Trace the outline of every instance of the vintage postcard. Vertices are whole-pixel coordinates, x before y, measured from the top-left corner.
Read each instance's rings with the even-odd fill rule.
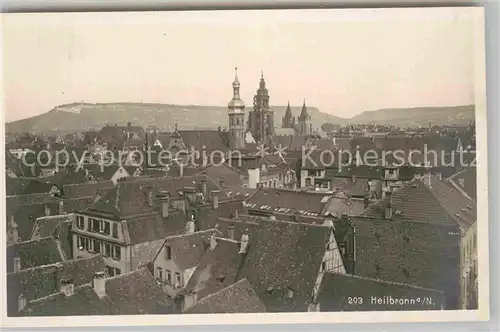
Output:
[[[1,272],[4,326],[74,326],[297,323],[472,321],[489,319],[488,203],[484,13],[480,7],[434,8],[210,11],[11,14],[2,15],[3,106],[2,161],[6,165],[1,202],[5,231],[1,233],[4,262]]]

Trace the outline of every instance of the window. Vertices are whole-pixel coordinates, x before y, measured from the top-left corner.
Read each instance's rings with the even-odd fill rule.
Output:
[[[103,256],[106,257],[110,257],[111,255],[111,244],[105,242],[104,245]]]
[[[310,186],[311,184],[311,179],[310,178],[306,178],[305,183],[306,186]]]
[[[82,237],[78,236],[77,237],[77,246],[79,250],[83,250],[84,248],[84,239]]]
[[[97,219],[92,219],[92,231],[95,232],[99,232],[100,230],[100,221]]]
[[[101,252],[101,248],[102,242],[98,240],[93,240],[93,246],[94,252],[99,253]]]
[[[113,248],[113,254],[112,258],[116,260],[121,260],[121,250],[120,246],[114,245]]]
[[[99,220],[98,223],[98,229],[99,233],[106,235],[110,235],[110,226],[109,222],[103,220]]]
[[[77,216],[77,228],[82,229],[80,230],[84,230],[85,223],[84,221],[84,217],[82,216]]]
[[[118,238],[118,225],[117,223],[113,223],[113,225],[112,234],[113,238]]]
[[[157,270],[157,277],[159,280],[163,280],[163,269],[160,267],[158,267]]]
[[[167,270],[165,270],[166,278],[166,282],[170,284],[172,283],[172,275],[171,271]]]
[[[170,246],[166,246],[165,249],[165,256],[166,260],[170,260],[171,258],[171,248]]]
[[[181,277],[179,272],[176,272],[175,275],[175,282],[176,286],[180,287],[181,285]]]

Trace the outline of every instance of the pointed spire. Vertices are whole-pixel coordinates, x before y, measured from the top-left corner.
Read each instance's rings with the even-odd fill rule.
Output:
[[[265,89],[266,85],[262,69],[261,72],[260,84],[259,85],[260,89]]]
[[[300,116],[299,115],[299,120],[304,120],[309,118],[309,117],[306,105],[305,98],[304,99],[303,104]]]
[[[238,67],[235,67],[235,77],[233,83],[233,87],[239,87],[240,84],[237,73]]]

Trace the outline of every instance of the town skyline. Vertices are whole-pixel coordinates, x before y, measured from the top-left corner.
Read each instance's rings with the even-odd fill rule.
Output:
[[[133,16],[100,13],[91,19],[83,14],[56,17],[31,17],[27,15],[6,16],[4,33],[6,46],[16,43],[16,47],[5,47],[5,121],[10,122],[45,113],[58,105],[84,101],[90,103],[134,102],[188,105],[211,105],[225,107],[231,96],[231,82],[236,66],[241,83],[241,97],[250,107],[255,87],[263,70],[273,105],[285,106],[290,101],[291,106],[300,106],[305,98],[308,105],[326,113],[345,118],[349,118],[363,112],[386,108],[474,105],[472,15],[457,8],[394,10],[387,11],[368,10],[362,15],[353,16],[348,10],[331,10],[321,14],[313,10],[304,12],[288,10],[279,14],[263,11],[258,13],[240,12],[236,16],[217,11],[212,18],[193,17],[195,24],[186,25],[182,20],[186,13],[145,13]],[[224,23],[214,24],[222,16],[228,18]],[[398,19],[398,29],[394,29],[394,19]],[[331,46],[330,40],[335,40],[336,46]],[[303,20],[318,16],[310,22]],[[34,74],[41,79],[30,79]],[[110,21],[116,24],[102,24]]]

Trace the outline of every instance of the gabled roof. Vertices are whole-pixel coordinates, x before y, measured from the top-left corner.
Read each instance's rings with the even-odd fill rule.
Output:
[[[48,193],[52,186],[52,184],[44,182],[37,178],[14,178],[6,177],[6,195],[20,195],[35,194]]]
[[[355,274],[366,277],[401,283],[444,291],[448,308],[456,308],[459,292],[460,244],[461,237],[458,225],[451,223],[423,222],[410,220],[357,217],[349,217],[350,223],[355,231]],[[335,221],[336,229],[336,236],[339,242],[344,241],[341,229]]]
[[[330,199],[330,195],[322,193],[316,193],[284,189],[266,188],[260,188],[245,203],[247,209],[256,210],[271,213],[275,212],[292,213],[298,212],[298,213],[306,215],[317,216],[323,212]]]
[[[135,245],[163,239],[167,236],[172,235],[181,234],[185,232],[186,222],[186,218],[183,211],[173,210],[169,212],[168,217],[164,218],[159,213],[127,219],[125,222],[128,232],[130,240],[130,245]]]
[[[53,236],[63,224],[71,224],[72,220],[71,219],[71,215],[57,215],[53,216],[48,216],[40,217],[36,219],[35,224],[33,228],[33,232],[37,231],[37,234],[32,234],[32,238],[34,236],[42,237],[41,238]]]
[[[243,279],[217,292],[202,299],[192,307],[184,312],[190,314],[215,313],[257,313],[266,312],[265,306],[260,299],[250,283],[245,279]]]
[[[19,295],[24,295],[28,302],[40,298],[46,297],[59,292],[58,284],[61,278],[68,278],[72,279],[76,287],[86,284],[92,281],[95,272],[104,271],[105,267],[104,261],[100,255],[68,261],[50,265],[46,265],[34,268],[23,270],[17,273],[7,273],[7,287],[8,307],[9,315],[17,314],[17,303]]]
[[[165,239],[163,247],[167,246],[171,247],[173,259],[175,260],[176,264],[182,271],[196,266],[199,262],[206,250],[210,242],[210,236],[214,234],[219,236],[223,235],[218,230],[214,229],[202,231],[187,234],[169,236]]]
[[[229,198],[244,200],[248,200],[257,190],[258,189],[252,188],[235,186],[233,187],[227,187],[220,191],[221,195],[225,195]]]
[[[188,150],[194,149],[200,152],[204,147],[210,151],[217,150],[224,151],[230,149],[227,140],[223,137],[223,133],[217,130],[182,130],[178,132],[181,137],[183,142]]]
[[[302,224],[291,222],[274,221],[269,223],[262,223],[258,230],[256,235],[249,239],[248,253],[240,272],[239,279],[246,278],[250,282],[265,305],[269,312],[306,311],[308,304],[312,302],[313,290],[332,230],[328,227]],[[293,297],[289,299],[288,294],[290,290],[294,293]]]
[[[241,199],[229,199],[223,200],[221,197],[217,210],[214,210],[212,205],[197,206],[198,213],[195,220],[198,229],[203,230],[217,228],[217,218],[221,217],[225,218],[229,218],[237,214],[243,214],[248,212]]]
[[[195,269],[183,291],[184,294],[196,293],[198,300],[215,293],[227,286],[236,282],[241,265],[245,256],[244,254],[239,254],[240,246],[238,242],[229,239],[221,238],[216,238],[217,244],[213,250],[209,249],[205,250]]]
[[[20,259],[21,269],[22,270],[44,265],[51,264],[67,260],[66,259],[65,255],[57,239],[52,237],[48,237],[37,240],[33,240],[19,243],[7,247],[7,272],[14,272],[14,260],[16,257]]]
[[[409,310],[440,310],[444,302],[444,295],[442,291],[418,287],[401,283],[392,282],[376,279],[347,274],[342,274],[326,272],[322,279],[318,299],[321,311],[386,311]],[[382,303],[372,302],[372,298],[384,300],[388,297],[399,300],[394,304]],[[353,298],[363,299],[357,303],[351,303]],[[403,303],[398,302],[402,299]]]

